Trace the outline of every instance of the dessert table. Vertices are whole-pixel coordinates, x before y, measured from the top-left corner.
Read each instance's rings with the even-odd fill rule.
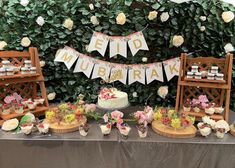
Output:
[[[162,167],[160,168],[181,167],[193,168],[198,167],[205,167],[210,168],[221,167],[225,168],[235,165],[235,138],[229,134],[225,135],[224,139],[219,139],[213,134],[206,138],[199,136],[189,139],[174,139],[160,136],[153,132],[151,128],[149,128],[148,137],[144,139],[140,139],[138,136],[137,130],[133,124],[128,139],[123,138],[119,133],[117,129],[113,129],[109,136],[104,136],[102,135],[98,124],[91,120],[89,123],[90,129],[87,137],[81,137],[78,132],[63,134],[57,134],[41,135],[37,133],[34,133],[28,136],[21,134],[13,134],[0,131],[0,167],[3,168],[29,167],[36,168],[94,168],[139,168],[143,167],[147,168]]]

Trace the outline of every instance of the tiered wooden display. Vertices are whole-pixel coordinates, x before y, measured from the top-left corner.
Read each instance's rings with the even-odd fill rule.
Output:
[[[189,98],[189,99],[196,98],[202,94],[206,94],[209,100],[224,107],[224,111],[223,114],[216,114],[209,116],[213,119],[217,120],[224,119],[228,122],[229,116],[229,112],[230,96],[231,86],[233,58],[233,54],[227,54],[225,58],[220,59],[212,57],[207,57],[189,58],[186,54],[182,54],[181,57],[180,72],[178,82],[177,93],[176,106],[176,110],[182,110],[185,100]],[[189,79],[185,76],[187,76],[187,72],[191,70],[191,66],[195,64],[198,65],[199,69],[204,70],[209,70],[213,64],[219,67],[219,72],[224,74],[224,80],[220,81],[216,80],[198,79]],[[206,115],[203,110],[198,113],[192,111],[187,113],[192,116],[195,116],[197,120]]]
[[[33,113],[37,116],[43,115],[45,111],[46,110],[47,110],[49,105],[48,103],[44,81],[44,78],[40,67],[40,63],[38,55],[38,52],[36,48],[31,47],[28,52],[8,51],[4,51],[0,52],[0,67],[2,66],[1,63],[2,60],[9,60],[12,66],[13,65],[19,67],[24,65],[24,61],[27,60],[31,60],[33,66],[37,68],[36,73],[37,74],[25,74],[25,75],[18,73],[12,76],[1,76],[0,79],[0,103],[3,103],[3,100],[6,96],[15,92],[26,98],[35,98],[37,97],[38,89],[38,85],[40,90],[42,98],[46,99],[45,100],[43,105],[41,105],[37,106],[35,110],[33,110],[25,109],[24,113],[22,114],[18,114],[14,113],[7,115],[0,115],[0,125],[2,125],[3,121],[6,120],[13,118],[18,118],[22,116],[27,112],[29,111]]]

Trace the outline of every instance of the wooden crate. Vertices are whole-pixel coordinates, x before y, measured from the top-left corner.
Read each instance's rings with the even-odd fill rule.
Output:
[[[180,72],[178,82],[177,91],[176,106],[176,110],[184,112],[182,109],[184,103],[186,99],[196,98],[200,95],[203,94],[207,95],[208,99],[213,102],[219,105],[224,107],[225,109],[223,114],[215,114],[209,117],[216,120],[225,119],[227,122],[229,118],[229,111],[230,97],[231,87],[233,54],[227,54],[225,58],[203,57],[193,58],[189,58],[184,52],[181,56]],[[219,67],[220,72],[224,74],[224,80],[219,81],[215,80],[199,79],[186,79],[187,72],[191,70],[191,66],[195,64],[196,63],[201,71],[208,71],[213,64]],[[204,111],[200,111],[199,113],[191,112],[188,113],[189,115],[194,116],[198,119],[206,115]]]

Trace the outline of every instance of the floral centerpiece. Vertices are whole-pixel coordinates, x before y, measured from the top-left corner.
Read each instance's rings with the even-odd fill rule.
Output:
[[[176,129],[180,129],[194,125],[195,119],[196,118],[188,116],[183,113],[180,114],[178,113],[173,109],[160,107],[161,108],[156,108],[154,114],[154,120],[157,121],[158,121],[169,128]]]

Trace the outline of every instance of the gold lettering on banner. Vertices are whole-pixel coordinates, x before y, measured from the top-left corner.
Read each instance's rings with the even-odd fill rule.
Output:
[[[103,67],[99,67],[98,72],[98,76],[104,77],[106,73],[106,68]]]
[[[152,69],[151,78],[155,77],[153,76],[159,77],[158,72],[157,73],[156,69]]]
[[[83,60],[80,66],[80,69],[84,71],[88,69],[89,63],[87,62],[88,63],[84,66],[83,66],[85,61]]]
[[[171,74],[173,74],[173,70],[174,71],[178,73],[179,72],[175,66],[177,65],[175,64],[172,66],[173,65],[169,65]]]
[[[98,39],[97,39],[95,44],[95,48],[101,50],[102,48],[101,49],[103,41],[104,40]]]
[[[113,71],[110,77],[110,81],[114,81],[119,80],[123,78],[123,75],[122,70],[115,70],[117,71]]]
[[[136,49],[138,49],[142,47],[142,43],[141,40],[137,39],[136,39],[132,41],[134,42],[133,43]]]
[[[62,60],[63,58],[64,62],[68,62],[69,64],[70,60],[71,62],[72,56],[67,53],[66,53],[62,56]]]
[[[120,50],[120,46],[118,42],[117,45],[117,53],[121,53],[119,52]]]
[[[139,70],[133,70],[134,78],[134,79],[138,79],[136,78],[141,79],[141,76],[140,78],[141,71]]]

